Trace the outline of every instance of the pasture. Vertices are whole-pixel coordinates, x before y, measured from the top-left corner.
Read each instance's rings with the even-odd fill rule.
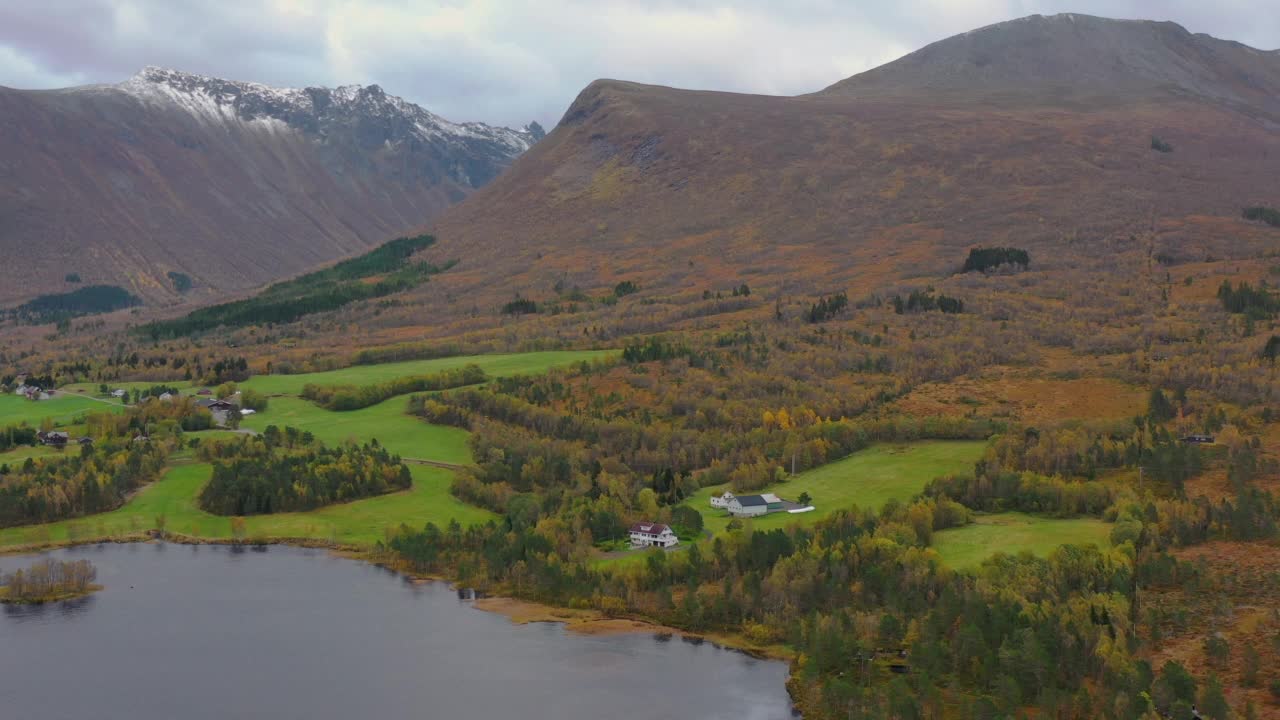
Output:
[[[826,465],[798,474],[785,482],[773,484],[759,491],[773,493],[794,502],[805,491],[811,496],[815,511],[799,514],[775,513],[750,520],[757,529],[783,527],[793,522],[810,524],[839,510],[856,506],[863,509],[879,510],[889,500],[907,501],[922,490],[929,481],[943,475],[970,472],[986,447],[984,441],[921,441],[912,443],[878,444]],[[725,512],[711,508],[709,498],[726,490],[726,486],[705,487],[684,502],[703,514],[705,527],[713,532],[723,531],[731,519]]]
[[[453,518],[463,525],[482,524],[496,515],[461,502],[449,493],[452,471],[422,466],[409,466],[414,481],[410,490],[326,507],[310,512],[252,516],[246,518],[246,537],[253,539],[310,538],[346,544],[369,545],[385,537],[386,530],[406,523],[419,528],[430,520],[443,527]],[[158,518],[163,516],[167,531],[206,539],[227,539],[232,538],[230,518],[209,514],[197,507],[197,494],[210,477],[211,466],[186,459],[176,461],[162,478],[138,491],[123,507],[113,511],[77,519],[0,530],[0,548],[33,543],[61,542],[78,538],[104,538],[134,535],[156,527]]]
[[[1110,524],[1093,518],[1057,519],[1013,512],[977,516],[973,524],[934,533],[932,545],[948,565],[956,569],[971,569],[996,553],[1016,554],[1027,551],[1042,558],[1060,546],[1067,544],[1097,545],[1104,548],[1109,546]]]
[[[609,350],[596,351],[549,351],[525,353],[451,357],[437,359],[356,366],[330,371],[289,375],[257,375],[240,384],[268,395],[299,395],[306,384],[337,385],[347,384],[360,385],[377,383],[404,377],[427,374],[458,368],[471,364],[479,366],[492,377],[503,377],[525,374],[541,374],[551,369],[586,360],[603,359],[617,352]]]
[[[267,411],[242,419],[241,428],[261,431],[271,424],[281,428],[289,426],[312,433],[325,444],[334,445],[350,441],[362,443],[375,438],[387,449],[404,457],[431,460],[455,464],[467,464],[471,459],[467,441],[469,433],[464,429],[429,424],[405,412],[409,400],[404,396],[398,396],[364,409],[344,412],[330,411],[297,397],[272,397]]]
[[[0,426],[27,424],[37,428],[47,417],[56,426],[62,426],[74,422],[86,413],[109,411],[118,412],[124,408],[121,404],[102,401],[63,391],[55,393],[50,399],[41,401],[31,401],[13,394],[0,394]]]

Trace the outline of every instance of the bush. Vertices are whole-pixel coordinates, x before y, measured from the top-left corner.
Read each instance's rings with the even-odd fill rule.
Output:
[[[501,310],[502,314],[513,315],[532,314],[536,314],[540,311],[538,305],[535,301],[519,298],[503,305]]]
[[[166,274],[173,284],[174,290],[179,293],[186,293],[193,287],[193,280],[186,274],[174,271],[170,271]]]
[[[1171,153],[1173,150],[1173,146],[1155,135],[1151,135],[1151,149],[1164,153]]]
[[[962,273],[975,272],[983,272],[1006,264],[1018,266],[1025,270],[1029,266],[1030,262],[1029,254],[1023,249],[1008,247],[986,248],[979,247],[971,249],[962,269]]]

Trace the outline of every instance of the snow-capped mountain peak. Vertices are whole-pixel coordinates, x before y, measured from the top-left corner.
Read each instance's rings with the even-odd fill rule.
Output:
[[[269,124],[282,123],[295,130],[311,134],[322,140],[339,131],[355,129],[361,146],[425,143],[449,147],[466,146],[470,151],[482,150],[485,145],[493,145],[494,154],[512,159],[529,148],[546,133],[534,122],[521,131],[474,122],[454,123],[375,85],[348,85],[336,87],[277,88],[254,82],[233,81],[153,66],[149,66],[116,87],[145,102],[177,105],[205,122],[264,121]]]

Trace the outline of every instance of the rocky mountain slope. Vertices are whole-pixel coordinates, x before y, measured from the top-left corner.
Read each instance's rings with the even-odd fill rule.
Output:
[[[333,88],[278,89],[149,67],[122,84],[43,91],[0,90],[0,253],[22,261],[0,286],[0,304],[39,293],[75,289],[63,279],[74,272],[87,284],[116,284],[157,304],[178,299],[170,271],[193,278],[192,298],[209,297],[254,286],[375,245],[424,223],[494,178],[543,135],[536,123],[520,131],[474,123],[453,123],[371,85]]]
[[[493,273],[504,276],[503,294],[550,298],[558,286],[607,287],[625,277],[645,285],[700,292],[745,281],[791,296],[846,289],[855,294],[905,279],[948,275],[974,244],[1030,248],[1039,268],[1103,266],[1122,253],[1158,254],[1181,262],[1238,257],[1275,243],[1274,230],[1243,222],[1239,211],[1246,205],[1280,205],[1274,158],[1280,157],[1280,54],[1191,33],[1174,24],[1061,15],[1014,20],[957,36],[808,96],[774,97],[691,91],[602,79],[585,88],[554,131],[496,181],[434,223],[440,257],[461,257],[464,263],[430,291],[454,297],[491,288]],[[1153,134],[1172,146],[1172,153],[1152,149]]]

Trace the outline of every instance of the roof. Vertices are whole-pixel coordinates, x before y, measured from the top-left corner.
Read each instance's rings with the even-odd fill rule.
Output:
[[[196,402],[197,407],[211,408],[216,407],[220,408],[224,407],[228,408],[232,407],[232,403],[222,399],[201,399]]]
[[[631,533],[640,533],[654,535],[659,535],[669,530],[668,525],[657,523],[642,523],[633,524],[630,529]]]
[[[768,501],[761,495],[748,495],[744,496],[738,496],[735,498],[741,506],[758,506],[767,505]]]

